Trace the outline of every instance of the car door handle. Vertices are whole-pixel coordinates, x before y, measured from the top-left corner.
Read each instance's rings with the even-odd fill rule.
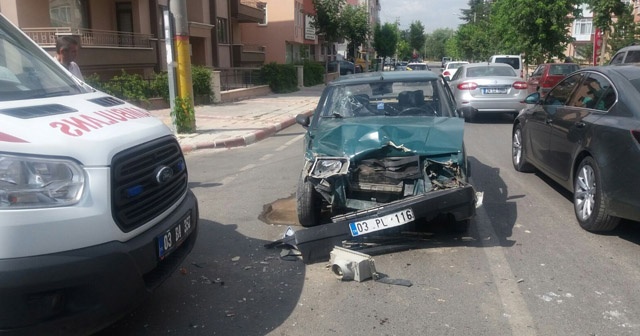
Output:
[[[575,125],[576,128],[582,128],[586,127],[586,124],[583,122],[576,122]]]
[[[550,118],[547,118],[545,121],[545,124],[550,124],[554,121]]]

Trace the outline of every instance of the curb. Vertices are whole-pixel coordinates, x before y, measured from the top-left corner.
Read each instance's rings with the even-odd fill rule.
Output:
[[[226,139],[218,140],[210,142],[198,143],[191,145],[180,145],[180,146],[184,155],[185,154],[201,149],[231,148],[236,147],[244,147],[267,138],[276,133],[286,128],[296,124],[295,117],[292,117],[266,128],[261,129],[243,136],[238,136]],[[310,110],[300,114],[310,116],[313,114],[314,110]]]

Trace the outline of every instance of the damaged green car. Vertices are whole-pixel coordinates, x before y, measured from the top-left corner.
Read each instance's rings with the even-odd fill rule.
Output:
[[[296,121],[307,129],[304,145],[305,164],[300,177],[297,193],[297,209],[299,221],[305,228],[330,223],[344,223],[353,237],[422,220],[430,220],[438,216],[447,216],[458,231],[465,230],[475,212],[475,192],[468,182],[469,170],[463,139],[464,133],[464,118],[458,112],[452,95],[442,78],[431,72],[386,72],[370,73],[338,79],[327,86],[312,117],[298,114]]]

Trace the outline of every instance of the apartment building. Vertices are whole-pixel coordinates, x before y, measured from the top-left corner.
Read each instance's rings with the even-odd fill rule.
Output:
[[[266,11],[265,20],[257,24],[250,23],[241,25],[241,41],[248,44],[263,44],[265,48],[265,63],[273,62],[280,63],[296,63],[306,59],[316,61],[323,62],[327,56],[331,59],[335,57],[338,52],[342,50],[342,57],[347,46],[328,45],[321,37],[316,36],[315,31],[311,24],[315,11],[312,0],[262,0],[258,5]],[[372,28],[379,23],[379,17],[380,5],[379,0],[347,0],[348,5],[359,5],[364,6],[369,14],[369,21]],[[362,47],[362,52],[369,55],[371,59],[375,56],[370,41]]]
[[[125,71],[129,73],[138,73],[149,79],[155,72],[166,69],[166,58],[164,13],[168,8],[169,0],[0,0],[0,12],[20,28],[42,47],[53,55],[55,51],[55,38],[60,35],[72,35],[79,41],[81,47],[78,62],[85,76],[95,73],[107,78]],[[265,13],[255,0],[185,0],[187,5],[187,16],[191,48],[192,64],[222,68],[261,65],[264,61],[264,48],[260,45],[244,45],[240,39],[240,23],[258,23],[264,21]]]
[[[265,46],[265,63],[275,62],[280,63],[296,63],[306,59],[318,61],[323,61],[326,53],[325,49],[320,47],[322,45],[311,26],[312,16],[314,12],[312,0],[262,0],[260,6],[266,11],[265,20],[256,24],[241,24],[241,34],[240,39],[247,44],[261,44]]]

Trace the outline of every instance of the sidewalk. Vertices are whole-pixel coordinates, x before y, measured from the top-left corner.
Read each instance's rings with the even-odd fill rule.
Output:
[[[296,92],[284,94],[271,94],[230,103],[195,106],[196,132],[191,134],[179,134],[178,138],[184,154],[199,149],[226,148],[248,145],[268,137],[287,127],[295,124],[295,116],[302,113],[311,115],[317,104],[325,85],[321,84],[311,87],[304,87]],[[173,130],[172,120],[170,116],[170,109],[153,110],[149,112],[160,119]]]

